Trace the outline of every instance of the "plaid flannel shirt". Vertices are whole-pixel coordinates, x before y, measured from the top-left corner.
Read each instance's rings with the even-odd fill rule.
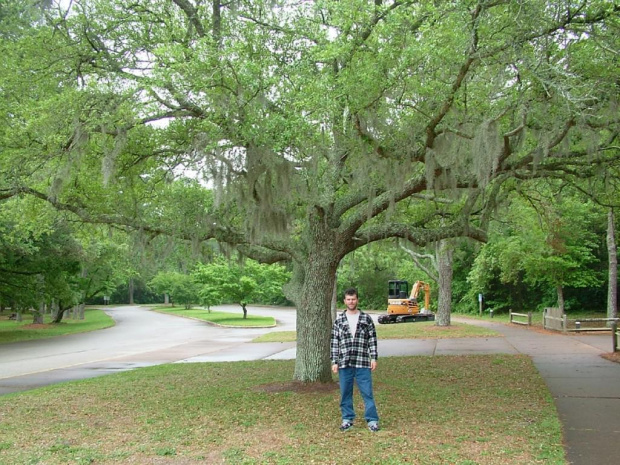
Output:
[[[359,319],[356,332],[354,338],[351,332],[345,312],[342,312],[336,319],[332,328],[330,348],[330,355],[332,364],[337,364],[339,368],[353,367],[358,368],[370,368],[370,362],[378,358],[376,329],[370,316],[365,313],[360,311]]]

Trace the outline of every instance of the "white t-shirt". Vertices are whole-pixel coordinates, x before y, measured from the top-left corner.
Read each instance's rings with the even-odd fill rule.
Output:
[[[352,334],[353,338],[355,337],[356,332],[359,319],[360,312],[358,311],[357,311],[353,314],[345,310],[345,314],[347,318],[351,334]]]

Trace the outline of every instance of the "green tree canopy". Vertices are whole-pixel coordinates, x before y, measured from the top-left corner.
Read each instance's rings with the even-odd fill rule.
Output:
[[[272,304],[282,302],[282,287],[290,278],[290,274],[283,266],[276,264],[267,265],[258,263],[253,260],[247,260],[242,264],[222,260],[218,260],[211,263],[198,265],[192,274],[195,280],[203,285],[201,292],[202,296],[206,299],[209,305],[215,303],[219,300],[238,304],[242,307],[244,318],[247,318],[247,305],[251,303],[263,303]]]
[[[200,285],[196,281],[193,276],[177,272],[160,272],[149,282],[149,286],[157,292],[164,294],[169,294],[173,303],[184,305],[185,309],[189,309],[200,301]]]
[[[547,305],[564,307],[564,288],[576,289],[600,286],[604,281],[604,275],[600,267],[595,266],[599,261],[605,218],[604,211],[591,202],[584,201],[583,197],[557,192],[557,185],[542,185],[538,183],[528,188],[522,186],[511,197],[511,201],[501,211],[501,220],[495,223],[488,242],[477,257],[469,277],[474,292],[483,292],[492,306],[516,305],[519,310],[525,306],[533,306],[527,296],[514,296],[502,304],[493,290],[494,283],[510,284],[514,293],[524,293],[523,284],[532,289],[542,289],[550,297],[556,292],[555,299],[539,303],[543,307]]]
[[[3,132],[0,199],[25,194],[41,199],[86,221],[120,225],[151,235],[174,234],[199,242],[214,238],[261,262],[291,262],[294,275],[284,290],[298,308],[298,347],[294,378],[305,381],[330,380],[328,338],[331,319],[329,310],[336,271],[343,257],[364,245],[391,237],[403,237],[420,246],[459,235],[485,241],[485,229],[505,181],[535,177],[588,178],[606,176],[617,163],[617,94],[618,6],[608,1],[453,2],[368,0],[299,2],[262,0],[227,2],[86,0],[73,3],[71,14],[48,15],[48,22],[17,40],[2,42],[9,63],[0,70],[0,87],[10,90],[2,117],[11,129]],[[192,222],[160,214],[170,195],[166,182],[190,172],[214,192],[212,203],[189,196],[178,210],[190,209]],[[409,202],[407,219],[395,213],[398,204]]]

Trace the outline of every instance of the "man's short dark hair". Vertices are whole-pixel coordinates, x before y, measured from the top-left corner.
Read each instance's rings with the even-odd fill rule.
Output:
[[[344,293],[345,297],[348,296],[354,296],[358,297],[358,292],[356,288],[352,287],[346,289]]]

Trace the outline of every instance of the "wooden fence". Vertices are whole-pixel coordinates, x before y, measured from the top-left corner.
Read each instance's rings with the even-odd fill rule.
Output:
[[[562,312],[557,308],[545,308],[543,312],[543,328],[566,332],[595,331],[611,331],[611,327],[610,323],[618,323],[620,320],[619,318],[577,318],[569,319],[566,314]]]
[[[579,332],[580,331],[604,331],[608,332],[611,331],[611,327],[610,323],[618,322],[618,318],[584,318],[582,319],[570,319],[566,321],[568,325],[565,331]]]
[[[545,308],[543,311],[543,328],[548,329],[560,331],[564,331],[566,327],[567,319],[565,314],[558,308],[550,307],[552,308]]]
[[[510,317],[510,322],[512,323],[531,326],[532,322],[532,312],[528,312],[527,314],[521,313],[512,312],[512,310],[511,309],[509,313]],[[524,321],[517,318],[525,318],[526,320]]]

